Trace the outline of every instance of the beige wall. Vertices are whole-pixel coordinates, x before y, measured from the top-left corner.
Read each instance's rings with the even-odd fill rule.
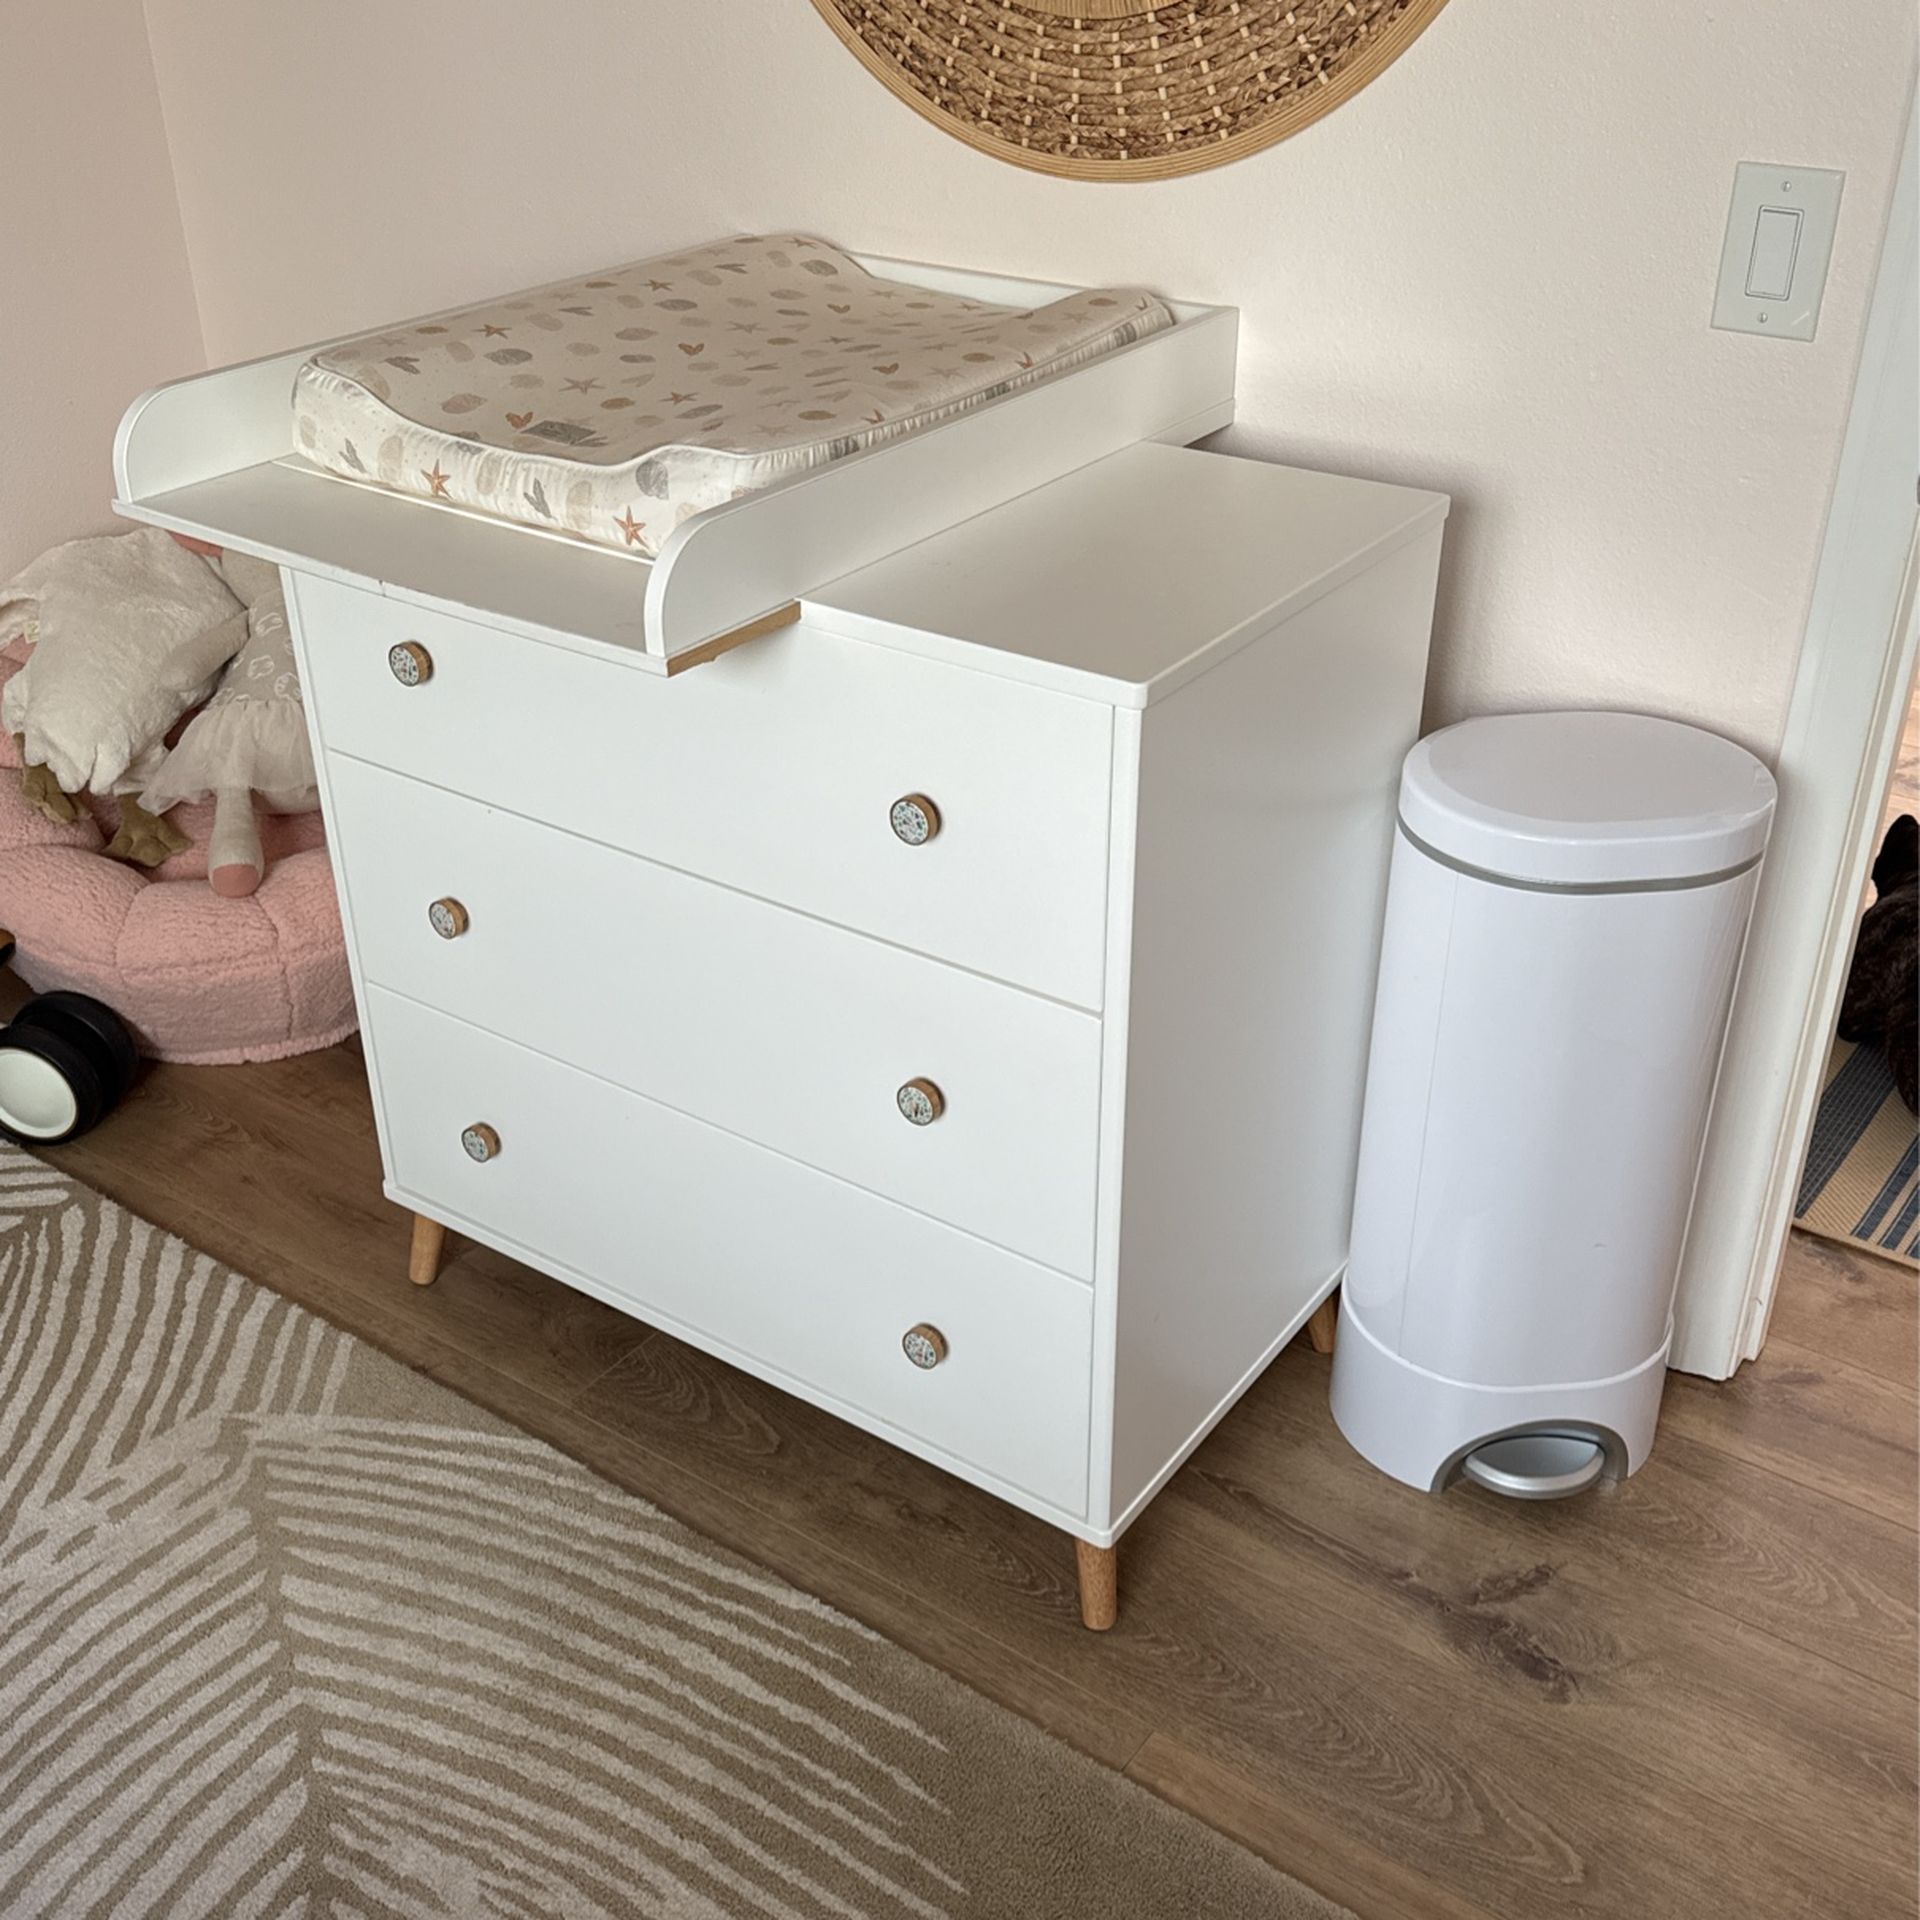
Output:
[[[140,0],[0,0],[0,73],[6,79],[0,174],[0,581],[55,541],[110,528],[113,430],[128,400],[149,385],[203,365],[201,336]]]
[[[229,359],[738,229],[801,226],[855,247],[1070,280],[1133,280],[1244,310],[1239,450],[1447,487],[1457,500],[1432,692],[1433,717],[1511,705],[1615,702],[1703,719],[1765,749],[1776,740],[1799,642],[1913,58],[1912,0],[1849,0],[1843,28],[1812,0],[1743,0],[1735,7],[1458,0],[1383,79],[1326,121],[1261,156],[1191,179],[1144,187],[1073,185],[1005,167],[943,136],[890,97],[846,54],[806,0],[333,0],[327,7],[263,6],[255,0],[147,0],[209,352]],[[1744,157],[1843,167],[1849,176],[1820,339],[1804,347],[1710,331],[1707,319],[1734,163]]]

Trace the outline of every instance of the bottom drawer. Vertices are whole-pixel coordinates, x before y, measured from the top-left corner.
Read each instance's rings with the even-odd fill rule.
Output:
[[[366,1005],[394,1185],[419,1204],[607,1298],[918,1452],[972,1466],[1075,1517],[1087,1510],[1092,1295],[1088,1287],[578,1070],[376,987]],[[926,1370],[907,1359],[902,1335],[922,1322],[939,1330],[946,1356]],[[498,1135],[498,1152],[479,1162],[462,1146],[463,1131],[479,1123]]]

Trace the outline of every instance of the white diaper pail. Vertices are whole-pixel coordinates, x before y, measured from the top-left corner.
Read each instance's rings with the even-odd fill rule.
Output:
[[[1623,713],[1541,713],[1468,720],[1421,741],[1404,765],[1365,1103],[1350,1264],[1344,1282],[1331,1400],[1338,1427],[1363,1456],[1400,1481],[1439,1492],[1461,1474],[1518,1497],[1555,1497],[1640,1467],[1653,1440],[1670,1337],[1672,1298],[1714,1079],[1776,790],[1768,770],[1746,750],[1691,726]]]

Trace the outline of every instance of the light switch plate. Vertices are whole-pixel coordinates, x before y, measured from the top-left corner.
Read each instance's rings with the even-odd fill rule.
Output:
[[[1845,173],[1827,169],[1745,162],[1737,165],[1712,318],[1714,327],[1802,341],[1814,339],[1827,273]]]

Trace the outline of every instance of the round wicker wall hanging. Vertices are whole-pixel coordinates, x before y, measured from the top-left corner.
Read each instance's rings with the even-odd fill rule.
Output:
[[[1032,169],[1080,179],[1156,179],[1224,164],[1296,132],[1352,95],[1393,61],[1440,11],[1443,0],[1144,0],[813,0],[841,38],[885,85],[935,124],[988,153]]]

